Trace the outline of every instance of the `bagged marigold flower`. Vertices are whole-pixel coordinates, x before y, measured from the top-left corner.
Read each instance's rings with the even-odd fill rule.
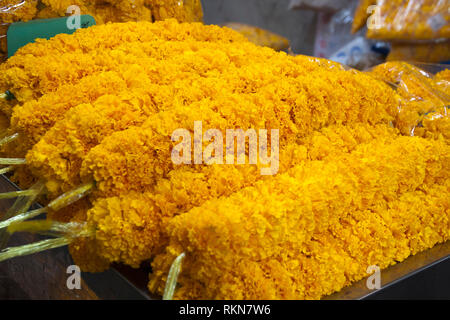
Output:
[[[429,63],[436,63],[448,61],[450,60],[450,41],[443,41],[430,44],[428,43],[426,44],[394,43],[391,44],[391,51],[387,57],[387,61],[413,61]]]
[[[240,23],[231,22],[224,25],[240,33],[250,41],[258,45],[270,47],[276,50],[287,50],[289,47],[289,40],[279,35],[269,31],[256,27]]]
[[[376,5],[377,1],[378,0],[360,0],[358,5],[355,11],[354,16],[352,27],[352,33],[355,33],[359,30],[367,23],[367,19],[368,19],[371,13],[373,13],[374,12],[369,9],[370,6]]]
[[[395,125],[404,135],[413,135],[418,134],[421,136],[424,134],[423,129],[414,130],[419,127],[423,127],[422,120],[428,115],[437,112],[442,116],[428,117],[428,122],[432,119],[440,119],[439,122],[445,122],[448,115],[446,111],[447,107],[450,102],[450,82],[442,78],[447,74],[443,71],[435,76],[413,65],[403,62],[393,61],[375,67],[367,73],[376,78],[385,81],[395,87],[397,92],[400,96],[398,113],[395,121]]]
[[[353,31],[357,31],[363,25],[366,18],[372,19],[371,24],[368,28],[367,36],[368,38],[384,40],[396,40],[416,42],[450,38],[450,14],[448,10],[449,5],[448,1],[432,0],[383,0],[373,1],[361,0],[354,20]],[[376,6],[369,14],[367,11],[370,5]]]
[[[181,22],[199,22],[203,21],[203,14],[201,0],[145,0],[146,3],[152,11],[152,13],[156,20],[164,20],[170,18],[174,18]]]

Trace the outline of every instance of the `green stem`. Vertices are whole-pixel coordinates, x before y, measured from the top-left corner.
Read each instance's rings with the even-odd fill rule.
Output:
[[[172,300],[175,290],[179,274],[181,269],[181,265],[183,260],[185,257],[185,253],[182,253],[175,259],[170,268],[163,296],[163,300]]]
[[[14,203],[7,211],[0,220],[4,221],[19,214],[27,212],[39,194],[44,191],[45,184],[43,180],[40,180],[31,187],[30,190],[34,190],[36,192],[31,196],[22,196],[16,199]],[[0,229],[0,250],[6,247],[9,238],[9,234],[4,229]]]
[[[21,165],[26,163],[26,159],[22,158],[0,158],[0,165]]]
[[[42,219],[43,220],[22,221],[16,222],[9,225],[7,230],[10,235],[16,232],[24,232],[35,233],[43,235],[48,235],[58,237],[74,238],[81,237],[90,237],[94,235],[96,229],[85,223],[79,223],[75,222],[63,223],[55,221]]]
[[[0,99],[12,100],[16,98],[15,97],[8,89],[6,92],[0,94]]]
[[[16,257],[28,255],[55,248],[61,247],[70,244],[73,239],[69,238],[61,237],[63,238],[49,239],[34,243],[17,247],[13,247],[3,250],[0,254],[0,262]]]
[[[14,168],[13,166],[10,166],[0,169],[0,174],[4,174],[9,172],[13,170]]]
[[[67,206],[77,201],[85,196],[90,193],[94,186],[94,182],[89,182],[75,189],[65,193],[60,196],[48,204],[48,208],[53,209],[51,210],[57,211],[62,208]]]
[[[35,195],[36,191],[34,190],[28,189],[30,190],[16,191],[8,192],[4,193],[0,193],[0,199],[7,199],[14,198],[22,196],[31,196]]]
[[[19,222],[27,220],[35,217],[47,211],[47,207],[43,207],[38,209],[23,213],[17,215],[5,221],[1,222],[0,223],[0,229],[8,227],[11,223]]]
[[[15,140],[20,136],[18,135],[20,134],[16,133],[15,134],[5,137],[4,138],[0,140],[0,146],[1,146]]]

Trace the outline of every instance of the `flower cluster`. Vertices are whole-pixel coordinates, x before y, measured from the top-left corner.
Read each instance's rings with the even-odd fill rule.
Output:
[[[396,91],[400,97],[399,111],[396,117],[396,126],[403,134],[408,135],[435,137],[439,137],[441,135],[448,136],[448,132],[445,128],[449,126],[449,116],[447,111],[450,100],[450,82],[447,75],[448,71],[443,71],[434,76],[417,67],[404,62],[393,61],[375,67],[367,74],[391,84],[396,87]]]
[[[446,39],[450,38],[450,28],[449,23],[450,19],[450,15],[448,11],[448,4],[446,1],[430,0],[409,0],[405,1],[401,0],[360,0],[360,4],[356,11],[352,30],[355,32],[363,26],[369,16],[373,14],[374,20],[380,25],[368,28],[367,36],[374,39],[393,40],[405,40],[410,41],[442,39]],[[377,5],[376,10],[373,10],[371,14],[367,12],[368,7],[372,5]]]
[[[199,24],[180,24],[173,20],[169,20],[155,24],[143,22],[135,23],[110,24],[92,27],[88,29],[79,29],[74,35],[60,34],[49,40],[38,40],[34,43],[21,48],[16,54],[1,65],[0,88],[4,91],[9,90],[19,102],[23,103],[31,99],[38,98],[47,93],[55,91],[62,85],[75,85],[83,78],[89,75],[110,70],[117,70],[120,64],[136,62],[145,57],[153,57],[160,60],[171,54],[176,54],[190,49],[195,51],[200,42],[216,43],[216,47],[221,43],[237,43],[247,41],[241,36],[232,30],[213,26],[209,27]],[[2,103],[0,107],[5,114],[11,114],[11,104]],[[48,70],[54,71],[49,74]],[[115,38],[110,36],[116,34]]]
[[[138,192],[134,191],[109,198],[102,198],[94,203],[93,207],[88,213],[87,221],[96,226],[95,242],[100,256],[111,262],[122,262],[130,265],[137,266],[144,260],[149,259],[162,250],[166,246],[168,241],[164,227],[171,218],[181,213],[202,205],[209,200],[231,195],[235,192],[252,185],[261,180],[271,180],[259,174],[257,165],[237,165],[233,166],[211,165],[209,166],[180,166],[170,171],[166,178],[159,179],[154,186],[150,184]],[[280,151],[280,173],[286,172],[294,166],[310,160],[326,159],[349,153],[360,145],[376,139],[381,142],[390,141],[399,135],[397,131],[384,125],[372,126],[365,124],[358,124],[354,126],[345,126],[339,125],[328,127],[296,143],[291,143]],[[85,269],[91,267],[93,263],[87,264],[80,259],[76,259],[77,263]]]
[[[238,128],[275,128],[280,129],[283,144],[333,123],[348,124],[360,122],[373,124],[386,123],[393,119],[397,108],[395,92],[386,85],[364,74],[344,70],[324,61],[300,56],[294,57],[258,47],[236,36],[239,41],[233,41],[232,31],[222,28],[223,35],[216,33],[211,40],[211,27],[193,24],[190,32],[180,33],[181,25],[173,21],[159,22],[159,28],[172,28],[178,35],[176,41],[165,41],[164,37],[151,35],[156,26],[148,24],[149,32],[143,42],[132,41],[110,50],[102,48],[102,59],[92,61],[92,50],[80,55],[91,61],[91,71],[84,70],[85,76],[77,74],[73,84],[58,85],[74,70],[61,71],[62,77],[56,82],[57,74],[52,74],[52,87],[43,89],[46,94],[13,110],[12,124],[30,140],[30,146],[40,140],[28,154],[27,159],[34,173],[47,179],[49,191],[61,192],[80,183],[78,172],[84,159],[83,175],[96,179],[100,190],[109,195],[128,190],[131,180],[136,188],[153,184],[155,180],[171,170],[170,151],[172,143],[168,137],[178,128],[192,128],[194,121],[203,120],[206,126],[217,129]],[[61,93],[65,95],[70,88],[75,91],[81,105],[74,107],[74,93],[60,98]],[[123,113],[108,111],[108,102],[114,110],[123,108],[129,117],[116,118]],[[52,98],[60,102],[46,111],[41,111]],[[11,67],[8,71],[17,76],[16,67]],[[59,43],[61,39],[55,38],[46,42]],[[199,27],[206,32],[194,32]],[[109,29],[109,25],[97,28]],[[136,27],[141,25],[128,23]]]
[[[9,131],[21,134],[17,144],[4,149],[7,156],[26,156],[26,171],[45,181],[48,200],[83,183],[94,186],[90,196],[61,210],[48,212],[48,218],[60,221],[83,222],[90,230],[71,243],[70,251],[76,263],[88,271],[101,271],[116,261],[137,267],[146,260],[154,259],[150,291],[161,292],[167,272],[175,256],[183,251],[187,254],[177,294],[178,298],[319,298],[363,277],[368,263],[384,267],[449,238],[447,189],[449,181],[449,130],[447,110],[448,71],[433,77],[408,64],[389,63],[366,73],[348,70],[330,61],[302,56],[292,56],[254,45],[230,29],[168,20],[163,22],[110,24],[79,30],[72,35],[61,35],[26,46],[0,68],[0,86],[11,90],[21,105],[1,104],[4,111],[12,115]],[[171,161],[172,133],[180,127],[193,134],[195,121],[202,121],[202,133],[209,129],[224,131],[228,129],[278,129],[280,133],[279,175],[263,177],[258,171],[265,164],[239,165],[176,165]],[[409,107],[418,137],[403,136],[402,111]],[[17,170],[19,177],[27,173]]]
[[[1,66],[4,72],[1,82],[4,89],[8,88],[22,104],[15,104],[5,99],[0,102],[2,111],[6,114],[12,114],[10,133],[19,133],[19,138],[17,143],[6,146],[4,152],[8,157],[24,157],[27,151],[58,121],[63,119],[66,112],[79,104],[92,103],[104,95],[123,95],[130,105],[137,103],[155,105],[162,108],[171,104],[170,97],[182,99],[189,98],[189,80],[182,77],[188,71],[176,72],[176,57],[187,50],[194,50],[199,46],[218,48],[222,42],[233,42],[237,44],[246,40],[231,30],[217,27],[205,27],[201,24],[183,25],[169,20],[158,24],[142,23],[119,24],[114,27],[107,25],[92,28],[87,32],[81,29],[72,36],[60,35],[49,41],[41,41],[23,48],[13,57]],[[183,79],[181,84],[187,88],[178,96],[169,82]],[[14,176],[25,186],[29,184],[29,173],[20,174],[19,169]],[[110,36],[112,29],[119,29],[121,34],[113,39],[121,38],[112,44]],[[165,78],[155,73],[154,66]],[[165,63],[164,59],[168,60],[172,55],[172,61]],[[51,73],[47,73],[48,68],[55,70]]]
[[[240,33],[244,36],[250,41],[254,43],[262,46],[266,46],[272,48],[276,50],[285,50],[289,48],[289,40],[277,34],[264,29],[245,24],[235,22],[231,22],[224,25]]]
[[[285,173],[243,189],[229,196],[212,200],[172,219],[167,226],[170,245],[153,262],[149,289],[160,293],[171,262],[181,251],[186,253],[176,298],[189,299],[316,299],[333,292],[365,276],[366,267],[376,264],[384,268],[417,252],[449,239],[449,201],[445,191],[449,186],[449,147],[445,142],[406,137],[398,137],[388,142],[375,140],[358,146],[352,153],[320,161],[310,161],[299,164]]]
[[[186,0],[182,1],[174,0],[106,0],[102,1],[82,0],[2,0],[0,3],[0,52],[4,54],[7,52],[6,41],[6,36],[9,23],[20,21],[25,22],[34,19],[46,19],[66,16],[68,8],[75,5],[80,9],[80,14],[87,14],[92,15],[95,19],[97,24],[104,24],[110,22],[146,21],[163,20],[173,18],[180,22],[201,22],[203,17],[202,5],[200,0]]]
[[[438,63],[450,60],[450,41],[446,41],[434,43],[431,45],[428,43],[391,43],[391,49],[387,57],[387,61],[426,61],[430,63]]]

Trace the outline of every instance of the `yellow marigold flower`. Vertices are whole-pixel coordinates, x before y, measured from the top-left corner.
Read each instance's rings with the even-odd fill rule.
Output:
[[[376,39],[393,40],[414,40],[412,41],[422,40],[443,39],[450,38],[450,15],[448,11],[448,5],[447,1],[427,0],[420,1],[412,0],[405,1],[401,0],[380,0],[376,2],[378,9],[380,28],[368,28],[367,37]]]
[[[186,40],[210,42],[241,42],[246,40],[237,33],[229,29],[215,26],[205,26],[201,24],[179,24],[174,19],[156,23],[144,22],[132,22],[120,24],[110,24],[77,30],[74,35],[60,34],[49,40],[39,40],[22,48],[5,63],[1,65],[0,88],[11,91],[20,102],[24,102],[31,98],[35,98],[47,92],[56,90],[61,84],[77,83],[80,78],[95,72],[110,70],[115,65],[120,62],[119,58],[126,60],[126,55],[138,51],[139,56],[150,56],[153,52],[155,57],[160,59],[167,53],[155,45],[149,47],[152,51],[144,53],[139,49],[146,43],[157,41],[179,41]],[[46,70],[54,70],[50,76]],[[185,47],[180,42],[181,48]],[[113,33],[118,35],[111,37]]]
[[[355,33],[363,27],[366,23],[368,18],[369,18],[370,14],[368,11],[369,6],[378,4],[376,0],[360,0],[355,12],[352,27],[352,33]]]
[[[176,255],[183,251],[187,253],[179,280],[182,289],[177,293],[177,298],[224,299],[242,298],[249,299],[317,298],[338,290],[358,278],[361,270],[361,262],[348,255],[343,248],[333,248],[322,234],[334,235],[328,232],[332,226],[341,225],[339,220],[360,213],[381,210],[398,201],[400,194],[406,194],[428,186],[448,184],[449,177],[448,172],[449,147],[445,142],[406,137],[400,137],[389,143],[375,141],[360,146],[353,153],[322,161],[312,161],[296,166],[287,172],[239,191],[229,197],[212,200],[172,219],[167,226],[171,244],[164,253],[155,258],[149,286],[149,290],[161,292],[164,280],[171,262]],[[373,233],[377,221],[361,217],[360,237],[374,235],[381,241],[372,241],[370,245],[380,248],[388,247],[383,240],[390,233],[382,230]],[[364,251],[357,251],[371,262],[384,262],[383,254],[375,252],[375,257]],[[289,275],[292,282],[288,287],[281,287],[277,280]],[[449,210],[431,210],[431,215],[442,217]],[[431,244],[443,240],[441,236],[428,238]],[[392,255],[387,254],[387,260],[392,263]],[[279,261],[279,268],[274,268],[274,261]],[[435,228],[443,229],[441,224]],[[352,236],[357,241],[359,236]]]
[[[70,244],[69,249],[70,254],[76,263],[84,270],[91,272],[101,272],[107,270],[109,267],[109,262],[101,256],[99,254],[100,250],[98,250],[96,241],[94,239],[86,237],[76,239],[78,240]],[[87,212],[88,208],[82,205],[78,205],[71,210],[70,211],[69,220],[73,222],[85,222],[87,219]],[[52,217],[58,221],[64,221],[64,217],[61,217],[61,212],[53,213]]]
[[[123,77],[116,72],[103,72],[98,74],[85,77],[76,85],[64,85],[58,88],[58,90],[44,95],[38,99],[29,100],[22,105],[15,107],[11,119],[10,132],[15,132],[19,133],[19,140],[14,144],[9,144],[5,146],[5,153],[10,157],[24,157],[29,149],[58,121],[64,118],[66,111],[79,104],[93,102],[99,97],[106,94],[116,94],[127,89],[127,84]],[[137,68],[132,68],[135,72]]]
[[[37,0],[29,0],[25,1],[19,0],[2,0],[0,3],[0,21],[3,25],[3,23],[10,23],[20,21],[27,21],[33,18],[37,11],[36,7],[38,2]]]
[[[156,20],[164,20],[170,18],[174,18],[181,22],[201,22],[203,19],[203,14],[202,5],[200,0],[185,0],[181,1],[177,0],[145,0],[146,5],[150,8],[155,19]]]
[[[152,84],[139,84],[151,88],[153,84],[160,86],[161,94],[158,98],[154,97],[157,109],[167,104],[174,104],[181,117],[196,106],[184,107],[203,100],[201,108],[218,110],[228,123],[246,128],[281,128],[285,139],[297,135],[304,136],[313,130],[334,123],[368,122],[372,124],[390,120],[397,109],[394,92],[385,85],[361,73],[348,72],[323,60],[288,56],[269,49],[261,49],[245,41],[231,41],[222,38],[210,39],[206,32],[197,36],[194,31],[199,26],[194,24],[188,38],[180,34],[181,41],[167,41],[147,35],[148,42],[124,45],[111,50],[111,54],[102,56],[97,65],[83,77],[64,87],[68,90],[80,88],[90,79],[94,80],[101,70],[121,70],[129,86],[138,80],[125,76],[137,68],[142,68],[144,77],[149,77]],[[43,153],[28,156],[36,172],[45,175],[55,186],[54,179],[62,179],[66,186],[74,185],[79,180],[67,181],[68,177],[74,177],[73,173],[64,173],[66,165],[48,163],[46,159],[60,157],[47,154],[51,149],[58,152],[54,147],[41,149]],[[37,137],[35,128],[42,128],[42,134],[46,126],[39,121],[26,122],[28,107],[18,108],[14,123],[22,124],[21,129],[30,125],[30,146]],[[163,133],[165,138],[175,129],[180,127],[169,111],[149,120],[150,128],[162,123],[170,128]],[[61,117],[71,107],[70,103],[55,106],[49,124]],[[176,28],[182,26],[169,20],[160,26]],[[64,92],[55,82],[57,90],[49,98],[55,97]],[[191,114],[189,127],[197,120],[202,119]],[[30,102],[29,106],[39,113],[39,106]],[[86,84],[88,92],[96,92],[90,88],[91,84]],[[39,167],[54,166],[50,171]],[[104,131],[105,139],[112,131]],[[63,71],[61,81],[68,75]],[[65,134],[66,139],[72,139],[70,134]],[[91,59],[89,50],[85,57]],[[54,38],[47,43],[58,42]],[[68,146],[62,149],[69,153]],[[65,42],[73,39],[69,35]],[[266,115],[261,119],[259,112]],[[124,54],[127,49],[132,54]],[[212,103],[204,99],[214,99]],[[73,172],[79,166],[73,166]],[[46,91],[53,91],[50,86]],[[268,58],[271,62],[268,68]],[[54,57],[42,56],[49,59]],[[15,77],[20,73],[14,72]]]
[[[438,108],[435,112],[431,112],[423,116],[420,123],[414,128],[414,135],[420,136],[428,138],[439,139],[437,138],[442,137],[448,141],[450,137],[450,117],[448,107]]]
[[[262,46],[266,46],[272,48],[276,50],[285,50],[289,48],[289,40],[279,35],[269,31],[253,26],[235,22],[231,22],[224,25],[240,33],[250,41],[258,45]]]
[[[387,61],[415,61],[431,63],[437,63],[450,60],[450,41],[444,41],[431,44],[429,43],[419,43],[415,44],[405,43],[391,43],[391,51],[387,57]]]
[[[88,213],[87,221],[96,225],[95,241],[100,255],[111,262],[121,262],[135,266],[161,252],[168,243],[168,237],[163,233],[168,220],[174,216],[198,206],[203,205],[206,201],[229,195],[262,179],[271,179],[260,175],[258,165],[209,165],[207,166],[180,166],[171,171],[166,178],[160,179],[155,186],[148,186],[144,193],[131,192],[119,196],[95,201],[93,207]],[[322,133],[316,133],[315,138],[323,137],[323,141],[330,138],[329,155],[313,150],[321,148],[316,139],[306,139],[300,144],[291,144],[281,150],[280,157],[280,173],[284,172],[310,158],[314,159],[315,155],[325,158],[332,157],[352,151],[361,143],[367,143],[375,139],[382,141],[389,141],[397,137],[397,132],[383,125],[376,127],[359,124],[354,127],[336,126],[324,129]],[[140,223],[135,223],[136,218]]]
[[[202,121],[204,130],[211,128],[223,131],[230,128],[241,128],[245,130],[252,128],[280,129],[280,147],[298,136],[302,137],[329,124],[338,123],[366,123],[373,124],[387,122],[390,118],[388,110],[396,109],[394,96],[385,95],[390,89],[360,73],[355,74],[344,71],[324,70],[322,74],[318,69],[317,76],[297,77],[294,81],[289,79],[259,88],[261,81],[253,85],[258,94],[233,94],[227,95],[225,91],[218,92],[212,101],[206,99],[188,106],[177,106],[169,110],[161,112],[149,118],[142,128],[131,128],[125,131],[115,133],[104,139],[103,143],[92,149],[85,159],[81,175],[96,180],[98,189],[107,196],[129,190],[131,180],[136,191],[144,188],[174,168],[170,158],[172,149],[175,144],[170,138],[173,132],[180,127],[193,132],[194,121]],[[327,73],[327,80],[322,80],[323,73]],[[367,84],[372,88],[363,89]]]
[[[129,90],[117,95],[104,95],[92,104],[82,104],[69,110],[63,119],[55,124],[33,148],[27,155],[28,166],[34,171],[36,176],[44,177],[47,181],[47,187],[50,193],[58,193],[62,190],[67,191],[80,183],[79,172],[83,159],[90,149],[99,144],[105,137],[114,132],[122,130],[130,126],[138,125],[156,111],[158,107],[151,103],[151,95],[146,96],[147,92],[141,89]],[[55,180],[64,182],[65,184],[55,184]],[[59,188],[54,190],[55,186]]]
[[[443,80],[450,81],[450,69],[446,69],[436,74],[435,79],[437,81]]]

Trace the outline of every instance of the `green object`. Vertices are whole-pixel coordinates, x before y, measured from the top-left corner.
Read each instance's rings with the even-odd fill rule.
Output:
[[[76,17],[72,16],[67,17],[46,19],[39,19],[26,22],[22,22],[12,23],[9,27],[7,33],[7,38],[8,58],[15,54],[18,49],[29,43],[34,41],[39,38],[48,39],[58,34],[63,33],[70,34],[74,33],[76,29],[73,24]],[[80,15],[80,28],[86,28],[96,24],[95,19],[90,15]]]
[[[14,100],[15,98],[15,97],[8,89],[5,93],[5,99],[9,101]]]

